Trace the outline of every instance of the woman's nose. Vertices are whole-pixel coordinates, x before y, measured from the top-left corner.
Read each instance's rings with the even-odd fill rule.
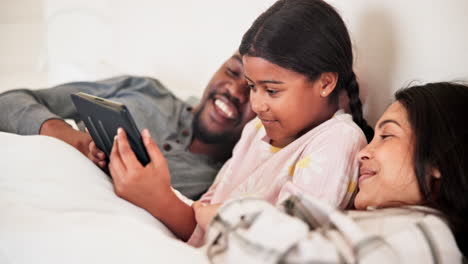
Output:
[[[364,147],[364,148],[359,151],[357,156],[359,161],[369,160],[371,157],[371,148],[370,144],[369,144]]]

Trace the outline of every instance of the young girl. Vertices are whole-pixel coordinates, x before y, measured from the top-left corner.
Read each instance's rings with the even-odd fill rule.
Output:
[[[252,109],[259,116],[245,127],[241,138],[234,150],[232,158],[224,165],[211,188],[200,200],[191,207],[179,199],[170,188],[170,177],[165,161],[146,129],[142,135],[152,162],[143,168],[137,161],[126,140],[125,133],[120,129],[113,150],[109,167],[118,195],[147,210],[172,230],[176,235],[185,240],[189,238],[192,245],[200,245],[203,237],[203,227],[210,221],[220,204],[230,199],[246,196],[260,197],[275,205],[292,194],[307,194],[343,208],[347,206],[355,189],[358,170],[356,154],[366,143],[365,132],[368,139],[372,138],[373,131],[363,118],[356,79],[352,67],[353,59],[350,38],[343,21],[333,8],[322,0],[279,0],[258,18],[244,36],[239,50],[242,56],[245,77],[251,89],[250,98]],[[347,91],[352,117],[339,108],[338,97],[343,90]],[[221,108],[229,106],[216,105]]]

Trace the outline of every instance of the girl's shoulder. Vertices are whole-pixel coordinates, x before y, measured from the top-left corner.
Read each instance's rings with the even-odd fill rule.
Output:
[[[255,117],[255,118],[248,122],[243,129],[241,137],[241,140],[243,140],[255,138],[262,138],[266,136],[266,132],[261,121],[258,117]]]
[[[248,122],[243,128],[241,136],[239,140],[236,144],[234,148],[233,153],[241,150],[244,151],[251,145],[257,142],[262,139],[266,136],[266,133],[260,120],[257,116],[255,118]]]
[[[315,148],[317,144],[325,146],[340,146],[344,148],[347,146],[354,146],[363,147],[367,143],[365,135],[358,125],[353,121],[351,115],[348,114],[341,110],[340,110],[331,118],[303,135],[305,143],[311,145]]]
[[[328,131],[337,133],[338,132],[341,134],[349,134],[362,135],[365,139],[365,136],[362,130],[353,120],[351,115],[347,113],[345,113],[341,108],[332,118],[322,124],[326,125]]]

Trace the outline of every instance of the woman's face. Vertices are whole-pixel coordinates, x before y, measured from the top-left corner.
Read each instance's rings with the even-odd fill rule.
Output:
[[[375,135],[370,144],[360,151],[358,155],[360,164],[359,181],[359,191],[355,200],[355,207],[358,209],[365,209],[369,206],[384,207],[403,205],[414,205],[421,204],[422,199],[415,173],[414,160],[414,135],[407,117],[406,109],[398,102],[395,102],[387,109],[376,125],[375,130]]]
[[[244,73],[250,88],[250,102],[252,109],[258,116],[271,140],[271,144],[278,147],[283,147],[290,143],[325,119],[330,118],[323,115],[328,106],[328,100],[322,94],[324,89],[327,96],[331,91],[322,88],[327,87],[321,77],[319,80],[312,82],[305,76],[299,73],[283,68],[264,59],[257,57],[243,56]]]

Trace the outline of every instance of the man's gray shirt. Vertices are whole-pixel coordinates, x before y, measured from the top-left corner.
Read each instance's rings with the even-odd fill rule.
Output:
[[[33,90],[21,89],[9,91],[0,95],[0,131],[26,135],[38,134],[42,123],[50,119],[73,119],[80,123],[79,117],[69,95],[78,92],[83,92],[120,102],[126,105],[134,119],[138,129],[148,128],[167,160],[171,176],[172,186],[190,199],[197,199],[206,191],[213,181],[222,164],[205,155],[192,153],[188,149],[192,136],[192,127],[193,115],[191,111],[191,106],[178,99],[157,80],[145,77],[123,76],[95,82],[77,82],[60,85],[49,89]]]

